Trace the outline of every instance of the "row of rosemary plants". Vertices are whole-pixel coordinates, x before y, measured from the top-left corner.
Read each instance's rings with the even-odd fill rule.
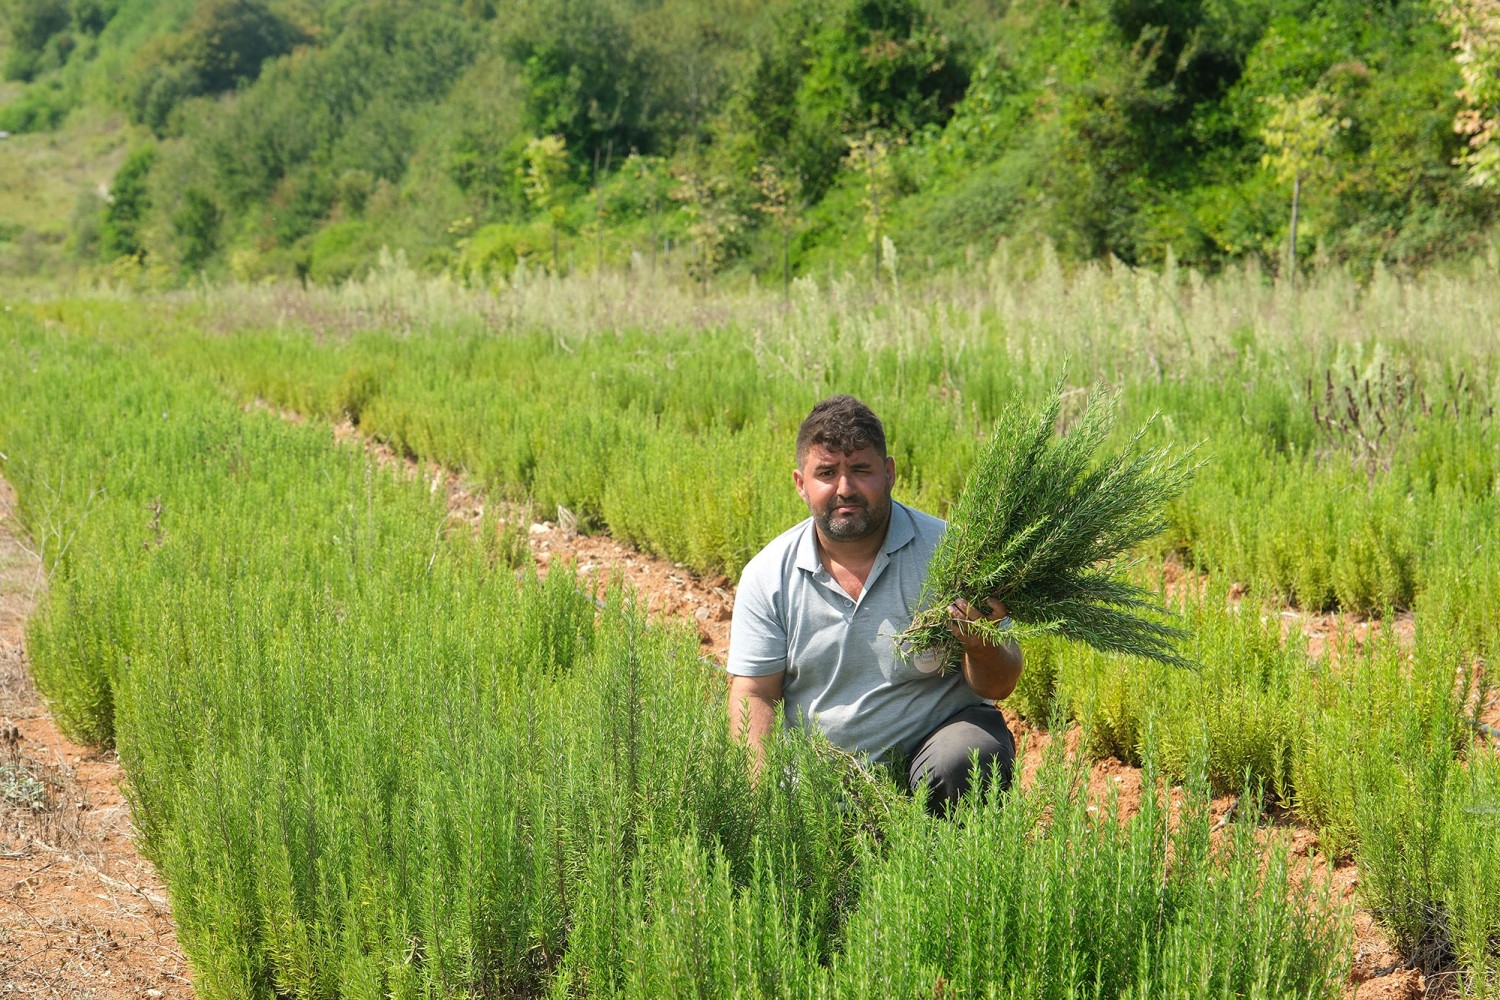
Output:
[[[785,483],[792,432],[811,401],[831,391],[856,391],[887,418],[907,500],[943,514],[998,416],[1014,401],[1039,398],[1066,362],[1078,375],[1063,421],[1077,420],[1095,377],[1119,386],[1124,428],[1160,412],[1149,446],[1197,444],[1208,463],[1172,510],[1169,531],[1146,551],[1208,572],[1216,589],[1189,610],[1203,672],[1189,676],[1062,648],[1035,651],[1024,685],[1040,691],[1023,710],[1036,721],[1057,709],[1089,730],[1093,752],[1140,760],[1145,721],[1161,716],[1161,767],[1179,780],[1199,754],[1220,791],[1250,778],[1321,831],[1325,850],[1407,874],[1365,881],[1367,902],[1391,920],[1410,956],[1453,960],[1459,937],[1473,941],[1463,966],[1482,983],[1496,974],[1497,911],[1467,903],[1497,871],[1484,790],[1494,762],[1468,720],[1492,687],[1500,610],[1500,567],[1481,553],[1500,516],[1497,344],[1480,336],[1494,262],[1471,274],[1406,281],[1379,275],[1363,287],[1331,274],[1295,294],[1246,274],[1215,279],[1094,269],[1071,275],[994,270],[961,287],[867,300],[846,286],[804,296],[782,313],[737,300],[653,312],[633,300],[627,320],[589,310],[586,288],[504,289],[493,313],[447,313],[433,328],[396,311],[374,322],[328,301],[282,310],[303,322],[260,333],[253,324],[207,353],[231,390],[334,418],[357,418],[363,430],[406,451],[465,469],[499,492],[573,510],[589,523],[706,572],[734,572],[763,540],[804,513]],[[1256,610],[1286,603],[1303,612],[1345,610],[1385,619],[1412,610],[1419,624],[1411,647],[1377,644],[1312,661]],[[1422,784],[1435,835],[1409,853],[1359,854],[1404,829],[1395,792],[1423,774],[1452,772],[1454,781]],[[1231,582],[1246,613],[1222,612]],[[343,293],[357,302],[371,289],[352,286]],[[1399,780],[1376,764],[1399,761]]]
[[[1038,403],[1066,365],[1076,388],[1062,419],[1075,418],[1096,379],[1119,389],[1122,436],[1157,411],[1162,416],[1146,446],[1197,444],[1211,464],[1177,504],[1162,543],[1191,565],[1297,607],[1378,615],[1391,607],[1441,615],[1477,648],[1500,613],[1500,569],[1475,559],[1474,532],[1500,514],[1500,446],[1494,413],[1500,382],[1496,341],[1472,335],[1495,310],[1496,269],[1414,283],[1380,276],[1363,287],[1334,274],[1295,293],[1245,274],[1217,278],[1104,270],[977,273],[962,287],[909,290],[904,298],[876,298],[847,287],[806,291],[788,308],[733,296],[653,309],[626,288],[590,312],[597,288],[587,283],[501,290],[484,312],[454,291],[446,309],[399,285],[413,305],[403,310],[356,286],[342,293],[351,304],[287,292],[240,292],[175,310],[192,325],[236,333],[192,348],[241,399],[262,398],[309,415],[355,418],[363,430],[404,450],[463,469],[499,493],[573,511],[581,521],[705,572],[735,574],[765,539],[800,513],[786,484],[793,430],[814,400],[837,390],[860,394],[885,418],[902,475],[901,497],[942,515],[954,499],[981,445],[1011,402]]]

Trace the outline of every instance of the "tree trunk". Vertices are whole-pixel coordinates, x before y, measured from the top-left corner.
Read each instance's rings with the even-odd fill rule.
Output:
[[[1301,175],[1299,174],[1294,177],[1294,183],[1291,209],[1290,232],[1289,263],[1290,279],[1295,287],[1297,276],[1297,234],[1300,199]]]
[[[789,309],[790,303],[790,251],[791,233],[789,228],[784,228],[783,233],[783,294],[784,308]]]

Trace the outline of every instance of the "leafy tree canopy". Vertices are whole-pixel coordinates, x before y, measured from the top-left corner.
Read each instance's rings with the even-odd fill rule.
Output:
[[[1495,218],[1494,169],[1492,0],[943,0],[204,0],[0,0],[8,39],[6,73],[32,82],[0,114],[0,129],[55,128],[80,101],[112,100],[157,135],[154,158],[130,162],[115,191],[141,190],[136,221],[115,206],[94,222],[101,254],[144,249],[156,258],[257,273],[349,274],[352,255],[389,241],[426,266],[472,276],[478,246],[506,246],[493,260],[520,260],[540,231],[560,267],[676,252],[674,267],[765,271],[860,267],[870,253],[870,183],[848,151],[856,141],[886,148],[876,229],[907,260],[950,265],[1002,238],[1045,239],[1065,256],[1154,263],[1169,255],[1203,269],[1248,256],[1275,270],[1287,259],[1417,267],[1476,247]],[[1295,255],[1289,255],[1291,181],[1261,165],[1288,141],[1275,116],[1311,103],[1339,127],[1318,140],[1316,181],[1300,193]],[[564,160],[545,206],[526,193],[527,150],[556,135]],[[768,170],[796,195],[779,215],[763,211]],[[316,266],[321,247],[337,247],[339,267]]]

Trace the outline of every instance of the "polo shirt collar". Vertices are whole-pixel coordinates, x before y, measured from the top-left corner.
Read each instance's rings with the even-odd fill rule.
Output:
[[[881,552],[888,557],[915,539],[913,520],[907,507],[894,499],[891,503],[891,513],[886,537]],[[806,527],[797,545],[795,566],[814,575],[823,569],[817,552],[815,520],[810,517],[805,523]]]

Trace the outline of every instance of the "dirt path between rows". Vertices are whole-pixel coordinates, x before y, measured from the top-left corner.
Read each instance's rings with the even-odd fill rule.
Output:
[[[37,558],[24,546],[9,487],[0,479],[0,768],[0,775],[29,775],[30,798],[0,789],[0,994],[54,998],[192,997],[189,967],[176,942],[165,891],[150,864],[135,851],[128,805],[120,791],[123,775],[115,756],[74,746],[60,735],[33,688],[26,667],[22,630],[43,581]],[[727,652],[733,593],[727,578],[702,579],[679,565],[648,556],[607,537],[579,535],[567,527],[565,511],[557,519],[526,524],[533,556],[543,573],[558,565],[599,581],[618,575],[640,594],[652,615],[696,622],[702,655],[722,661]],[[1344,992],[1346,1000],[1404,1000],[1441,995],[1417,970],[1405,968],[1367,912],[1355,909],[1352,975]],[[479,524],[487,498],[451,470],[404,458],[346,424],[334,429],[337,440],[368,450],[382,465],[399,467],[445,493],[453,522]],[[1329,880],[1337,905],[1354,906],[1359,872],[1350,864],[1332,870],[1318,855],[1315,834],[1296,823],[1270,824],[1266,836],[1286,842],[1295,864],[1312,877]],[[1139,769],[1110,758],[1091,766],[1090,790],[1100,804],[1115,794],[1125,816],[1137,809],[1142,793]],[[1027,748],[1021,769],[1024,782],[1033,774],[1053,736],[1007,713],[1011,726]],[[1293,621],[1314,641],[1342,631],[1339,622],[1326,617]],[[1214,802],[1216,816],[1229,812],[1233,801],[1225,797]],[[1365,627],[1353,624],[1349,632],[1357,639]],[[1076,748],[1076,732],[1064,736]]]
[[[113,753],[81,748],[62,737],[30,680],[23,631],[45,581],[39,558],[24,542],[25,535],[15,518],[15,496],[7,482],[0,478],[0,992],[7,996],[101,1000],[149,997],[192,998],[188,965],[178,946],[165,889],[152,866],[135,850],[129,807],[120,790],[123,774]]]

